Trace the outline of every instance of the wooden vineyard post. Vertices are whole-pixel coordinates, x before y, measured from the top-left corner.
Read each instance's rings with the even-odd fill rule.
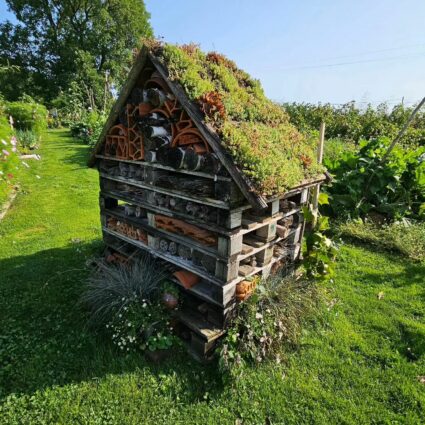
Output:
[[[317,158],[318,164],[322,164],[323,160],[324,141],[325,131],[325,124],[323,121],[320,126],[319,137],[319,141],[317,153]],[[318,209],[318,203],[320,191],[320,184],[318,184],[313,188],[312,199],[312,206],[314,214],[313,219],[312,227],[314,228],[317,219]]]

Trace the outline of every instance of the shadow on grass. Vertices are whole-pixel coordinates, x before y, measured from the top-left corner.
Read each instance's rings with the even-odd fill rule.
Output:
[[[26,256],[18,256],[0,261],[0,399],[12,393],[30,393],[56,385],[63,385],[85,381],[95,382],[108,374],[138,373],[142,375],[148,372],[156,376],[177,375],[180,399],[184,393],[188,404],[199,399],[207,390],[211,396],[222,391],[221,383],[216,374],[213,366],[206,368],[195,363],[183,351],[179,352],[171,359],[160,365],[151,364],[140,354],[133,354],[126,356],[116,352],[109,342],[87,327],[85,312],[78,302],[90,270],[85,265],[87,258],[100,252],[101,244],[98,242],[89,244],[80,243],[62,248],[45,250]]]

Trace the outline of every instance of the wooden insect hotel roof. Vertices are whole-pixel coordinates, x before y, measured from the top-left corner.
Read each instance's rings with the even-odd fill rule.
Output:
[[[90,160],[90,165],[96,165],[100,175],[100,211],[103,237],[109,261],[130,262],[147,252],[163,262],[163,266],[183,297],[178,317],[191,353],[198,358],[209,357],[236,311],[235,306],[252,294],[259,279],[279,269],[291,272],[300,256],[301,242],[305,224],[301,208],[308,203],[311,190],[326,179],[316,160],[315,143],[304,137],[288,121],[284,111],[265,97],[259,83],[237,68],[235,64],[217,53],[204,54],[195,46],[154,45],[142,48],[110,114]]]

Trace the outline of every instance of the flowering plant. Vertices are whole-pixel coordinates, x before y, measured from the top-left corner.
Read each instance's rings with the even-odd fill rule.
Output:
[[[125,352],[136,350],[147,350],[154,351],[162,349],[168,349],[178,341],[177,337],[172,334],[173,328],[168,315],[159,301],[152,301],[148,299],[139,300],[137,295],[126,300],[122,299],[123,302],[128,301],[118,313],[105,326],[112,333],[112,342],[121,350]]]
[[[163,291],[167,276],[165,271],[159,267],[157,263],[150,255],[146,255],[125,264],[115,264],[104,261],[97,262],[97,270],[89,280],[88,287],[81,300],[89,308],[92,324],[108,332],[113,342],[121,351],[126,352],[137,350],[147,350],[154,351],[171,347],[178,340],[173,334],[173,328],[170,318],[170,312],[161,304],[161,292]]]
[[[1,140],[0,149],[0,183],[2,184],[3,188],[12,186],[15,178],[15,170],[19,169],[19,159],[17,153],[17,141],[15,137],[11,137],[10,143],[3,139]]]

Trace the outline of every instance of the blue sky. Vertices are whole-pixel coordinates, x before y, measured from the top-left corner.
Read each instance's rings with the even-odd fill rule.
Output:
[[[425,0],[419,0],[265,0],[261,1],[243,0],[217,0],[211,1],[189,0],[146,0],[155,34],[170,42],[186,43],[191,42],[199,43],[203,49],[220,51],[237,62],[239,66],[261,80],[268,96],[279,101],[330,102],[336,104],[354,100],[360,103],[388,101],[391,105],[404,99],[406,103],[416,102],[425,95]],[[0,0],[0,15],[2,20],[6,17],[4,0]]]

